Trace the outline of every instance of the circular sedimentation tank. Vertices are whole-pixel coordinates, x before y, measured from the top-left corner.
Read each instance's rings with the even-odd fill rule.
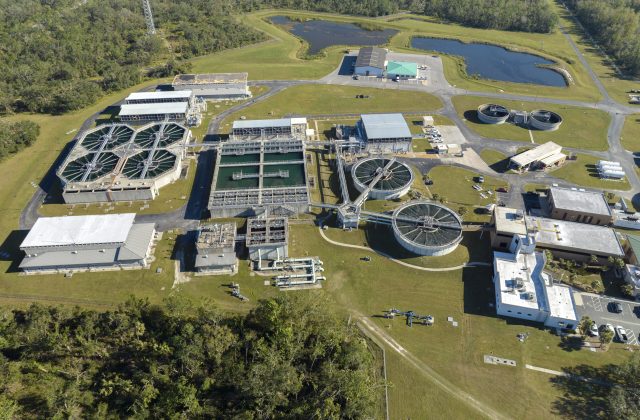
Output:
[[[406,249],[415,254],[425,256],[440,256],[448,254],[454,251],[462,240],[462,222],[457,214],[445,206],[429,201],[414,201],[397,208],[394,212],[392,218],[392,227],[396,240]]]
[[[562,123],[563,119],[560,115],[554,112],[546,110],[535,110],[530,113],[529,118],[529,122],[530,126],[539,130],[550,131],[554,131],[558,129]]]
[[[494,104],[483,104],[478,107],[477,111],[477,115],[479,120],[487,124],[501,124],[507,121],[508,117],[509,119],[510,111],[505,107],[500,105]]]
[[[389,200],[399,198],[407,194],[411,187],[414,177],[413,172],[409,166],[401,162],[384,158],[367,158],[359,161],[354,164],[351,170],[352,179],[357,190],[360,192],[364,191],[377,176],[382,173],[382,177],[373,187],[368,197],[375,200],[384,199]]]

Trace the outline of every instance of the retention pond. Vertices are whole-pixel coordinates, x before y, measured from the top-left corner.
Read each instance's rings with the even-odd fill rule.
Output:
[[[477,43],[464,43],[460,41],[427,37],[414,37],[410,43],[413,48],[459,56],[465,60],[467,74],[471,76],[477,76],[481,78],[500,81],[536,84],[555,87],[564,87],[568,86],[563,75],[554,70],[540,66],[557,64],[556,63],[536,55],[526,53],[511,51],[499,46]]]
[[[302,22],[294,21],[285,16],[275,16],[270,18],[270,22],[283,27],[289,32],[296,36],[305,40],[309,44],[308,55],[315,55],[325,48],[336,45],[346,45],[375,46],[387,43],[391,36],[395,35],[397,31],[392,29],[376,30],[368,30],[351,23],[345,23],[322,20],[310,20]]]

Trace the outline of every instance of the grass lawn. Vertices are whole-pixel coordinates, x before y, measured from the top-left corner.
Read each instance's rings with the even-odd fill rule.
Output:
[[[624,76],[617,74],[609,59],[590,42],[588,37],[575,22],[567,11],[556,2],[554,5],[563,25],[566,27],[568,32],[602,83],[609,94],[617,101],[623,104],[628,104],[628,91],[640,88],[640,82],[634,81]],[[637,105],[639,112],[640,110],[640,105]]]
[[[433,181],[433,185],[429,186],[430,192],[446,199],[446,205],[456,212],[461,207],[465,207],[467,211],[463,218],[466,221],[486,221],[490,215],[485,214],[483,207],[488,204],[495,203],[497,199],[495,192],[497,188],[503,187],[507,188],[508,184],[500,179],[488,176],[484,176],[485,180],[484,184],[480,184],[486,198],[482,198],[479,192],[471,187],[476,183],[473,179],[481,174],[457,167],[441,165],[434,168],[429,172],[429,176]],[[492,194],[487,194],[487,191],[492,191]]]
[[[292,232],[294,240],[291,255],[297,255],[303,252],[322,256],[328,279],[321,293],[331,293],[339,310],[352,310],[368,316],[381,315],[383,311],[391,307],[433,315],[437,321],[433,327],[415,326],[409,329],[402,318],[395,319],[371,318],[404,347],[437,372],[478,399],[514,418],[551,418],[551,405],[558,394],[550,382],[550,375],[524,370],[524,363],[551,369],[559,369],[583,363],[595,366],[623,360],[629,354],[614,344],[609,352],[566,351],[561,347],[559,338],[540,328],[496,317],[493,309],[487,305],[493,301],[490,269],[473,268],[437,273],[419,272],[388,261],[382,257],[373,255],[371,262],[360,261],[365,251],[332,246],[318,239],[314,226],[296,225]],[[391,390],[390,411],[402,417],[420,418],[424,413],[425,401],[420,398],[423,382],[427,387],[429,383],[414,367],[408,366],[387,348],[388,373],[393,386]],[[436,387],[428,387],[433,390],[425,396],[426,400],[443,409],[442,418],[475,417],[464,404],[457,403]],[[519,364],[516,368],[486,365],[482,360],[484,353],[514,359]],[[518,342],[515,336],[522,331],[531,334],[525,344]],[[445,320],[449,315],[459,322],[457,329]],[[486,236],[472,247],[486,248]],[[338,235],[357,233],[334,232]]]
[[[607,131],[611,120],[610,115],[603,111],[593,109],[541,103],[499,100],[498,103],[510,109],[532,111],[536,109],[546,109],[560,114],[564,120],[558,131],[549,132],[532,130],[531,134],[535,142],[539,144],[552,141],[562,146],[599,151],[608,150]],[[458,96],[453,98],[454,105],[458,113],[472,130],[485,137],[526,142],[531,142],[530,131],[512,124],[506,124],[495,125],[482,123],[477,118],[477,106],[487,102],[487,98],[468,96]]]
[[[396,51],[402,48],[420,53],[425,51],[409,48],[411,37],[423,35],[445,38],[452,38],[467,42],[484,42],[502,46],[517,51],[527,52],[542,56],[556,62],[571,73],[575,83],[567,88],[550,87],[530,84],[512,83],[470,78],[466,74],[462,60],[449,56],[443,56],[446,79],[454,86],[465,89],[472,90],[563,98],[591,101],[598,101],[601,96],[568,42],[558,30],[548,34],[540,34],[469,28],[451,22],[441,23],[436,19],[420,16],[412,16],[408,18],[401,18],[391,22],[404,30],[392,38],[391,45]]]
[[[635,114],[627,116],[622,134],[621,135],[621,143],[624,148],[629,151],[635,153],[640,153],[640,114]]]
[[[576,161],[567,161],[561,168],[548,172],[551,176],[556,177],[581,186],[597,188],[604,190],[621,190],[625,191],[631,188],[629,183],[626,179],[622,180],[611,180],[599,178],[595,165],[598,162],[599,158],[592,156],[578,153]]]
[[[315,115],[354,114],[366,113],[431,111],[439,109],[442,105],[441,101],[434,96],[423,92],[392,90],[336,85],[301,85],[287,88],[266,100],[255,104],[231,115],[224,120],[220,128],[224,134],[231,129],[231,123],[243,116],[249,119],[276,118],[291,115],[298,115],[311,116]],[[355,95],[369,95],[368,99],[358,99]]]
[[[480,155],[485,162],[494,170],[501,173],[506,172],[508,168],[509,162],[509,157],[498,151],[491,149],[486,148],[481,151]]]

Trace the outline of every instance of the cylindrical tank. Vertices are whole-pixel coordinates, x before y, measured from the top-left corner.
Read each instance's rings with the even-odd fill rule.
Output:
[[[424,256],[440,256],[448,254],[454,251],[462,239],[462,221],[456,213],[444,206],[430,201],[412,201],[396,209],[392,217],[392,226],[395,237],[399,244],[412,253]]]
[[[562,117],[558,114],[554,112],[546,110],[535,110],[530,113],[529,118],[529,122],[530,126],[536,129],[546,131],[555,131],[561,126],[562,122]]]
[[[379,200],[384,199],[389,200],[399,198],[407,194],[411,187],[414,177],[413,171],[407,164],[397,161],[391,162],[390,159],[382,158],[367,158],[359,161],[354,164],[351,169],[351,173],[354,185],[359,192],[364,191],[375,178],[380,174],[382,175],[369,194],[369,199]]]
[[[477,112],[478,119],[483,122],[487,124],[501,124],[507,121],[511,112],[503,106],[494,104],[483,104],[478,107]]]

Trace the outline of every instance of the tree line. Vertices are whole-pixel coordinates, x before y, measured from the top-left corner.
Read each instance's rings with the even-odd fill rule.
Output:
[[[0,120],[0,161],[8,156],[16,153],[29,146],[35,142],[40,132],[40,128],[39,125],[31,121],[20,121],[12,122]]]
[[[608,54],[610,54],[625,71],[635,76],[640,75],[640,0],[567,0],[566,4],[575,14],[578,19]]]
[[[182,299],[173,298],[158,305],[133,298],[115,310],[100,312],[78,308],[71,309],[33,304],[29,309],[0,310],[0,412],[3,418],[225,418],[267,419],[280,418],[334,418],[359,419],[375,417],[383,382],[378,374],[379,368],[366,341],[355,327],[336,317],[326,299],[313,295],[282,296],[262,302],[247,315],[225,315],[207,304],[195,305]]]
[[[424,9],[424,15],[433,16],[472,27],[503,30],[546,33],[550,32],[557,26],[558,18],[546,0],[425,0]]]

